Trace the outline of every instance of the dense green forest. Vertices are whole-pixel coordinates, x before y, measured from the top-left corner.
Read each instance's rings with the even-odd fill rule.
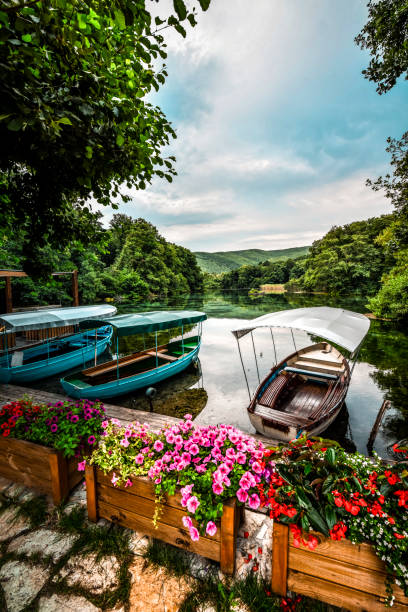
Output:
[[[367,297],[369,308],[380,317],[401,318],[408,314],[408,249],[399,247],[408,232],[406,223],[400,214],[395,213],[352,223],[342,226],[335,226],[321,239],[314,242],[307,256],[276,262],[264,261],[257,265],[248,265],[224,274],[217,279],[218,284],[222,290],[248,289],[258,287],[262,284],[285,284],[285,288],[290,291],[323,292],[330,294],[359,294]]]
[[[310,247],[306,246],[275,250],[249,249],[245,250],[218,252],[194,252],[199,266],[204,272],[212,274],[219,274],[234,270],[244,265],[252,265],[257,264],[263,261],[278,261],[285,260],[289,258],[295,258],[306,255]]]
[[[44,246],[39,254],[47,267],[57,271],[78,269],[78,275],[80,302],[84,304],[109,298],[117,302],[135,302],[156,297],[169,298],[178,295],[201,291],[203,286],[203,276],[196,263],[195,257],[188,249],[168,242],[161,236],[153,225],[143,219],[133,219],[123,214],[115,214],[107,230],[100,230],[100,240],[98,244],[85,247],[79,243],[75,243],[58,251],[51,245]],[[69,277],[48,278],[36,277],[13,279],[14,305],[49,304],[67,304],[71,302],[70,282]],[[20,241],[12,238],[4,238],[0,243],[0,268],[20,269],[23,249]]]

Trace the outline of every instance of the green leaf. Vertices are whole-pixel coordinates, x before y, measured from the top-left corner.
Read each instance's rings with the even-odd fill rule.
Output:
[[[360,494],[363,490],[362,486],[358,479],[354,476],[352,476],[352,479],[356,486],[359,493],[360,491]]]
[[[116,138],[116,144],[120,147],[124,144],[125,140],[122,134],[118,134]]]
[[[194,27],[197,25],[197,21],[196,20],[194,14],[190,13],[187,17],[188,21],[189,21],[191,26]]]
[[[337,521],[336,513],[333,507],[334,506],[327,505],[325,508],[325,515],[326,521],[329,527],[331,530],[336,523]]]
[[[325,496],[330,492],[333,487],[335,482],[336,482],[335,476],[333,474],[329,474],[329,475],[324,481],[322,487],[322,492]]]
[[[176,31],[184,37],[182,38],[186,38],[187,33],[183,26],[182,26],[178,23],[174,25]]]
[[[296,497],[298,502],[301,507],[307,509],[312,507],[312,505],[309,499],[303,490],[300,486],[296,486],[295,489]]]
[[[211,0],[199,0],[199,3],[202,10],[205,11],[209,8]]]
[[[116,23],[119,27],[122,30],[126,28],[126,22],[124,13],[120,10],[116,10],[114,14],[115,14],[115,21]]]
[[[187,15],[187,9],[185,4],[183,0],[173,0],[173,3],[174,9],[180,21],[182,21],[186,19]]]
[[[32,36],[29,34],[24,34],[21,38],[24,42],[28,42],[27,43],[32,41]]]
[[[72,125],[72,123],[70,119],[66,117],[63,117],[58,120],[57,119],[57,123],[67,125]]]
[[[310,527],[310,523],[306,515],[304,514],[301,518],[301,524],[302,528],[306,531],[309,531]]]
[[[91,159],[93,154],[93,150],[91,146],[90,147],[89,145],[85,147],[86,151],[86,157],[89,159]]]
[[[315,508],[312,507],[305,511],[307,515],[313,528],[327,536],[329,535],[329,531],[326,522],[320,514]]]
[[[336,460],[336,453],[334,449],[335,448],[329,447],[325,453],[325,458],[329,465],[334,466],[335,466]]]
[[[298,484],[297,480],[295,479],[291,473],[286,467],[287,466],[279,465],[280,464],[276,465],[276,468],[280,476],[289,484],[294,487]]]
[[[313,467],[314,466],[310,463],[306,463],[304,466],[304,473],[306,476],[312,471]]]
[[[20,118],[14,118],[16,119],[12,119],[7,125],[7,128],[12,131],[18,131],[22,128],[23,124],[23,120]]]

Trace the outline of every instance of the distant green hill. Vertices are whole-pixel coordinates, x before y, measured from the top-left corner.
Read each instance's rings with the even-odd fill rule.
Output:
[[[220,252],[194,252],[199,266],[203,271],[213,274],[218,274],[230,271],[238,268],[244,265],[253,265],[265,260],[275,261],[299,257],[307,254],[310,247],[306,246],[275,250],[270,250],[254,249]]]

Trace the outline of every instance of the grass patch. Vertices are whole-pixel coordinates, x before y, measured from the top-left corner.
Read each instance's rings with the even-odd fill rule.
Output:
[[[58,523],[59,528],[66,533],[73,534],[81,534],[87,531],[89,528],[87,524],[87,513],[85,507],[79,505],[72,508],[71,512],[67,513],[61,513]]]
[[[173,574],[176,576],[183,576],[189,573],[189,565],[187,557],[183,551],[171,545],[167,544],[153,538],[149,543],[143,556],[148,563],[156,567],[158,566],[165,567],[169,573]]]
[[[270,612],[281,609],[280,603],[280,599],[267,594],[270,590],[270,585],[265,581],[252,573],[249,574],[243,579],[235,581],[232,588],[235,597],[239,599],[248,606],[251,610],[259,612]]]
[[[16,518],[22,518],[28,520],[32,528],[36,528],[45,523],[48,517],[47,502],[45,496],[40,496],[25,501],[19,504],[16,513]]]

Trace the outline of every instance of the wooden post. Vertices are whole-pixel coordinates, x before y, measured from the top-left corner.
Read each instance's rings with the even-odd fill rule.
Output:
[[[220,569],[225,574],[233,575],[235,570],[235,548],[237,529],[237,522],[236,518],[237,508],[235,499],[224,503],[223,513],[221,520],[220,563]]]
[[[93,522],[97,522],[99,518],[97,503],[96,490],[96,478],[95,467],[90,465],[86,465],[85,472],[86,491],[87,501],[87,508],[88,516],[89,520]]]
[[[78,270],[73,270],[72,273],[72,290],[73,302],[73,306],[79,306],[79,302],[78,281]]]
[[[63,456],[61,452],[58,451],[49,455],[49,462],[51,474],[52,495],[54,503],[57,505],[61,503],[67,496],[69,491],[68,480],[68,468],[67,461]]]
[[[12,299],[12,294],[11,277],[6,277],[5,280],[5,312],[10,314],[13,310]]]
[[[273,526],[272,561],[272,571],[271,590],[278,595],[286,598],[287,590],[288,558],[289,538],[289,529],[287,525],[277,523],[274,519]]]

